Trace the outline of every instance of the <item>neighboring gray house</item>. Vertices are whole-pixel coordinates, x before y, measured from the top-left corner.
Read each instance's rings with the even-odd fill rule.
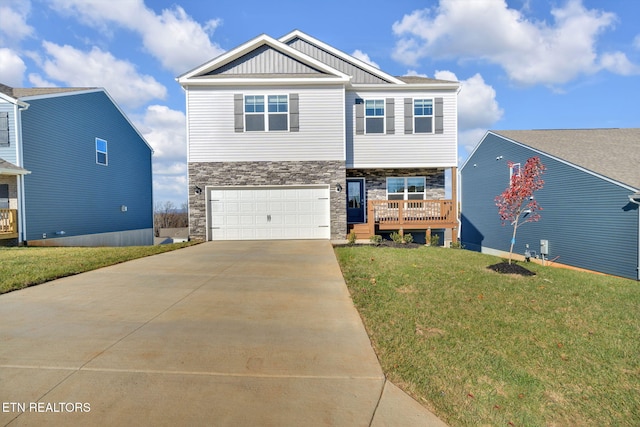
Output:
[[[518,229],[514,252],[524,254],[526,244],[539,254],[541,240],[548,241],[546,258],[562,264],[634,279],[640,279],[640,217],[639,213],[640,193],[640,129],[584,129],[580,130],[551,130],[489,131],[479,143],[461,168],[461,243],[468,249],[496,254],[508,253],[512,228],[501,225],[494,199],[509,185],[510,173],[507,161],[523,164],[532,156],[539,156],[547,169],[543,176],[545,186],[534,194],[542,209],[540,222],[526,224]]]
[[[0,244],[97,246],[144,245],[153,244],[153,214],[151,157],[152,149],[104,89],[96,88],[14,88],[0,84]]]
[[[457,161],[457,96],[460,83],[416,77],[394,77],[299,31],[294,31],[277,40],[263,34],[177,78],[186,92],[187,120],[190,236],[208,240],[314,238],[319,239],[344,239],[350,229],[363,238],[383,231],[404,230],[456,229],[457,225],[456,200],[445,200],[445,169],[455,178]]]

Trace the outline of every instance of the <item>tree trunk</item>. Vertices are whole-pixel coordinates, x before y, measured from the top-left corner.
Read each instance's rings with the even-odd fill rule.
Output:
[[[509,266],[512,262],[512,257],[513,249],[515,244],[515,240],[518,224],[518,222],[519,214],[514,222],[514,225],[512,237],[510,246],[509,259]]]

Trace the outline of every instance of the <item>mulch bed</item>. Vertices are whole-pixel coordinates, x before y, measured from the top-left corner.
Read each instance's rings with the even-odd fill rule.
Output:
[[[510,264],[506,261],[500,263],[488,266],[487,268],[502,274],[514,274],[524,276],[533,276],[537,274],[529,270],[514,262]]]

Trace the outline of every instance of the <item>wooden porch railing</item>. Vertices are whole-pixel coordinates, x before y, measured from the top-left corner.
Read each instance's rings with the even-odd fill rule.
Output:
[[[0,239],[14,238],[18,236],[17,210],[13,209],[0,209]]]
[[[367,207],[367,227],[369,236],[376,234],[376,227],[380,230],[400,230],[440,228],[457,228],[457,219],[453,200],[369,200]]]

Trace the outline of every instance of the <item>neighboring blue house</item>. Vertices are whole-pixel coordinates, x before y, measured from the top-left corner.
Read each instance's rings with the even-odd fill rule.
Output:
[[[558,263],[628,278],[640,280],[640,214],[640,129],[587,129],[573,130],[488,131],[461,168],[461,242],[467,249],[501,255],[509,250],[512,228],[501,225],[494,199],[508,186],[511,173],[506,161],[524,164],[529,157],[538,156],[547,169],[543,176],[545,187],[534,194],[542,209],[540,221],[519,227],[514,252],[523,254],[528,243],[531,250],[540,253],[541,240],[548,241],[546,258]]]
[[[0,85],[0,244],[12,244],[76,246],[117,246],[153,244],[152,149],[104,89],[96,88],[45,88],[23,89]]]

